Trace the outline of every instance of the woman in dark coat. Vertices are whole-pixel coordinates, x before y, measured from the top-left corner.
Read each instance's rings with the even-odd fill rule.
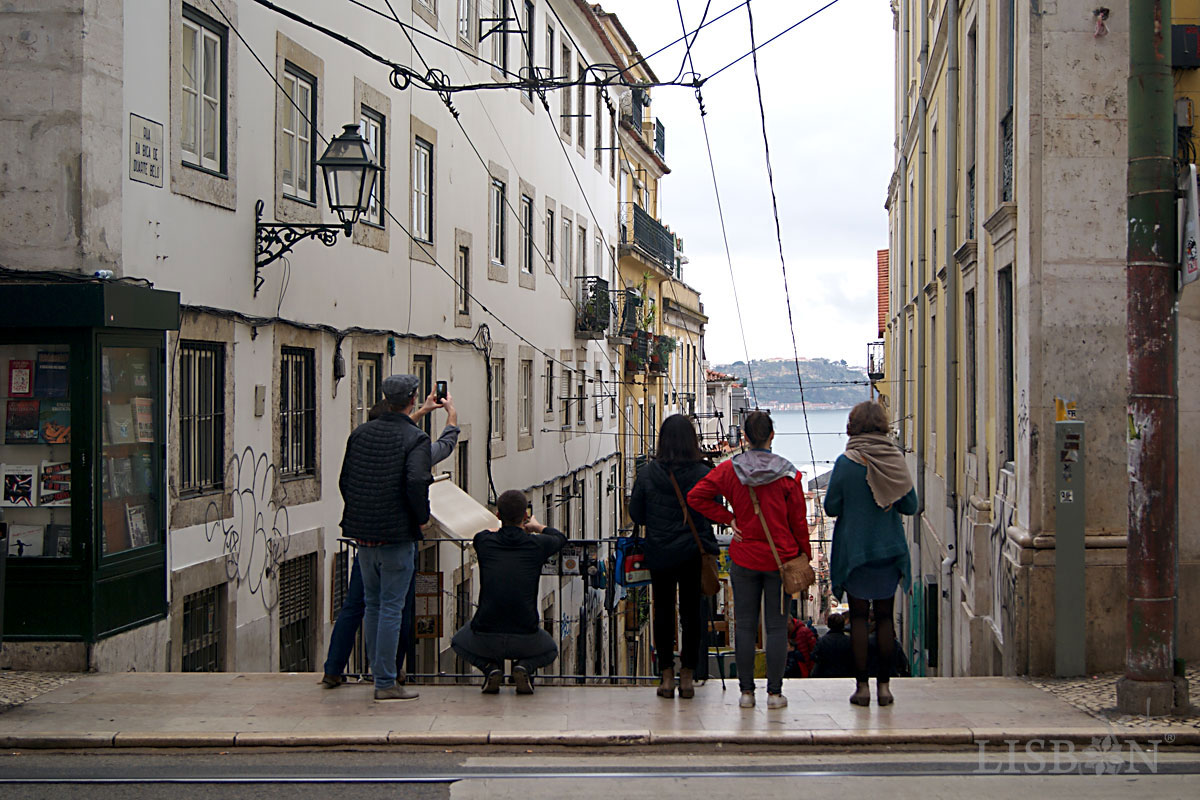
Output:
[[[701,556],[695,537],[686,521],[680,500],[711,470],[703,460],[694,426],[688,417],[677,414],[665,418],[660,429],[656,458],[641,469],[634,484],[629,510],[632,521],[645,527],[645,552],[653,589],[653,633],[661,682],[656,694],[670,699],[676,693],[674,672],[676,617],[675,596],[678,589],[679,601],[678,624],[681,630],[679,697],[694,697],[693,677],[699,657],[701,601],[700,576]],[[688,512],[706,552],[717,554],[719,549],[709,520],[689,508]],[[678,495],[671,480],[672,475],[678,485]]]
[[[845,453],[837,459],[826,491],[825,512],[837,519],[834,530],[831,559],[831,579],[834,596],[849,595],[851,633],[856,689],[849,702],[863,707],[871,703],[868,682],[868,618],[873,606],[877,626],[880,664],[893,664],[895,640],[893,618],[894,595],[901,584],[907,589],[910,582],[909,551],[900,516],[915,514],[919,501],[901,451],[889,436],[887,412],[877,402],[867,401],[856,405],[850,412],[847,425],[848,440]],[[889,668],[877,675],[877,701],[881,706],[893,703]]]

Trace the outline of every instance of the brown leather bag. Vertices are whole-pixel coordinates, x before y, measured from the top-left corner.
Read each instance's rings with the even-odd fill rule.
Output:
[[[786,562],[782,562],[761,509],[754,487],[747,487],[755,510],[779,570],[782,579],[784,594],[789,595],[795,595],[808,589],[815,581],[815,573],[811,566],[809,556],[801,550],[798,556]]]
[[[715,596],[720,589],[718,556],[705,552],[682,492],[673,473],[668,469],[668,475],[682,509],[684,518],[690,529],[701,555],[700,577],[701,591],[704,596]]]

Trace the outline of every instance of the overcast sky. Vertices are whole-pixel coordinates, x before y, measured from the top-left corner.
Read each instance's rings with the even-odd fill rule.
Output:
[[[842,0],[759,51],[759,64],[799,356],[847,360],[852,365],[865,365],[866,344],[876,336],[876,251],[887,247],[886,192],[892,169],[893,111],[893,20],[887,0]],[[689,88],[661,87],[653,90],[651,113],[663,120],[666,131],[666,160],[673,172],[663,180],[661,220],[685,240],[685,280],[700,291],[709,322],[706,337],[707,357],[714,364],[751,358],[791,357],[792,351],[750,58],[708,82],[703,92],[746,341],[743,347],[696,100]],[[674,0],[601,0],[604,10],[617,14],[643,54],[651,53],[683,33]],[[708,75],[751,49],[745,8],[702,30],[692,50],[697,72]],[[827,0],[753,0],[755,32],[759,44],[825,4]],[[660,80],[675,78],[685,51],[681,43],[649,61]],[[689,30],[698,25],[707,0],[681,0]],[[710,19],[736,5],[739,0],[711,0]]]

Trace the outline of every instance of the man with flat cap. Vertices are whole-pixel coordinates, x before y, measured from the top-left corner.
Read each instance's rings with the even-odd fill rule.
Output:
[[[432,481],[430,439],[410,418],[416,404],[419,380],[414,374],[390,375],[381,385],[388,408],[382,415],[355,428],[348,440],[338,484],[345,504],[341,524],[343,535],[357,541],[366,605],[363,625],[366,650],[375,680],[375,701],[415,700],[419,694],[397,683],[396,651],[405,600],[414,569],[414,551],[430,518],[429,486]]]

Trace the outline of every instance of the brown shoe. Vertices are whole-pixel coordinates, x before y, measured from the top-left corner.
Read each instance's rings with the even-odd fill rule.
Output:
[[[692,669],[682,668],[680,674],[678,692],[681,699],[690,699],[694,697],[695,693],[693,678],[694,672]]]
[[[890,683],[887,681],[877,681],[877,701],[879,706],[886,706],[890,705],[894,702],[894,698],[890,690]]]
[[[661,681],[660,686],[656,689],[656,694],[660,697],[671,699],[674,697],[675,691],[674,669],[668,669],[661,672]]]
[[[857,687],[855,692],[849,699],[851,704],[859,706],[869,706],[871,697],[868,682],[865,681],[861,682],[857,682]]]
[[[345,682],[345,677],[338,675],[333,675],[325,674],[319,683],[324,689],[332,689],[337,688]]]

